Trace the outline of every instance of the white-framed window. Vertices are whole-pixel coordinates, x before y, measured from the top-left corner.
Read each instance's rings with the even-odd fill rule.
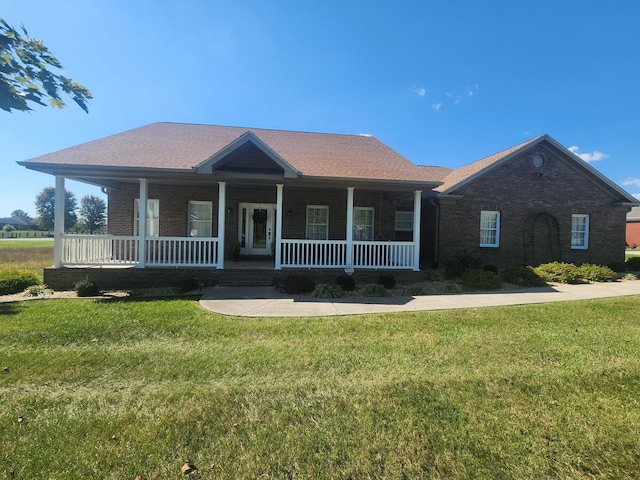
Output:
[[[212,219],[213,203],[210,201],[189,201],[188,210],[188,236],[193,237],[210,237],[212,232]]]
[[[413,211],[402,211],[396,210],[395,215],[395,231],[413,231]]]
[[[328,231],[329,219],[328,221],[329,210],[329,206],[308,205],[306,215],[306,238],[310,240],[324,240],[328,239]]]
[[[159,199],[147,199],[147,229],[146,236],[159,236]],[[139,230],[139,199],[134,199],[134,230],[133,235],[137,237]]]
[[[480,247],[499,247],[500,225],[500,211],[481,211],[480,224]]]
[[[374,208],[370,207],[354,207],[354,221],[353,241],[373,241],[374,237]]]
[[[571,249],[588,249],[589,224],[589,215],[583,214],[572,214],[571,239]]]

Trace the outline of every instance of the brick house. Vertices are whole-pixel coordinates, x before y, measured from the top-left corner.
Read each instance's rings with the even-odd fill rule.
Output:
[[[503,266],[520,264],[535,265],[556,260],[579,264],[584,263],[607,264],[624,261],[625,231],[623,227],[627,213],[638,201],[585,162],[546,134],[450,172],[442,179],[443,183],[425,195],[424,208],[423,242],[432,242],[424,245],[424,261],[428,264],[445,264],[457,254],[464,252],[480,260],[485,265]]]
[[[419,272],[421,267],[441,264],[461,250],[497,266],[562,259],[568,261],[606,263],[624,260],[624,216],[636,200],[548,136],[539,137],[456,170],[415,165],[373,137],[173,123],[155,123],[18,163],[28,168],[56,176],[56,206],[54,266],[45,270],[45,283],[53,288],[67,288],[88,275],[103,287],[175,283],[180,278],[196,277],[205,283],[231,278],[236,270],[243,269],[244,281],[267,271],[271,276],[285,272],[325,273],[335,279],[336,271],[368,273],[380,271]],[[64,183],[67,178],[101,186],[108,197],[108,235],[70,235],[63,233]],[[256,266],[248,274],[247,265]]]
[[[627,246],[635,249],[640,247],[640,207],[633,207],[626,217],[626,242]]]

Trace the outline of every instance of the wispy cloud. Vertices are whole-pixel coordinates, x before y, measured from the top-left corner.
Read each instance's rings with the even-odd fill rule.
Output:
[[[636,193],[638,194],[632,194],[632,196],[639,200],[640,200],[640,193]]]
[[[442,105],[441,101],[440,103],[433,104],[432,107],[434,111],[438,112],[442,106]]]
[[[640,188],[640,178],[634,177],[630,177],[626,179],[622,182],[623,187],[624,186],[634,186]]]
[[[372,137],[373,135],[370,133],[359,133],[358,136],[368,137]]]
[[[417,95],[422,97],[426,95],[426,89],[423,87],[419,87],[414,85],[412,88],[412,91]]]
[[[572,146],[567,149],[575,154],[583,160],[587,162],[592,162],[602,160],[610,157],[610,155],[596,150],[590,153],[589,152],[581,153],[579,151],[579,146]]]

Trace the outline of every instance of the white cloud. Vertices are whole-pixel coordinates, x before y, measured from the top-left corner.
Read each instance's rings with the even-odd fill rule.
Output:
[[[632,194],[632,196],[639,200],[640,200],[640,193],[636,193],[638,194]]]
[[[630,186],[632,185],[637,187],[640,188],[640,178],[632,177],[625,179],[622,183],[623,186]]]
[[[370,133],[359,133],[358,136],[368,137],[372,137],[373,135]]]
[[[579,153],[579,146],[572,146],[567,149],[579,157],[586,162],[590,162],[602,160],[611,157],[607,154],[596,150],[590,153]]]
[[[413,86],[412,88],[413,92],[419,96],[425,96],[426,92],[426,89],[422,87]]]
[[[433,111],[434,109],[437,113],[439,111],[442,106],[442,103],[437,103],[432,105]]]

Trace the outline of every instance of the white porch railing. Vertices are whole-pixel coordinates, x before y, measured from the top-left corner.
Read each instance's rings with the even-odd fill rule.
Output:
[[[62,235],[61,264],[70,266],[89,265],[93,266],[104,265],[137,265],[139,261],[139,236],[87,235]],[[208,266],[217,265],[218,259],[218,238],[186,237],[148,237],[146,241],[146,255],[145,264],[149,266]]]
[[[282,248],[281,267],[313,268],[346,268],[347,244],[346,240],[306,240],[282,239]],[[357,241],[353,244],[353,268],[382,269],[413,269],[413,258],[414,246],[413,242],[381,242]]]

